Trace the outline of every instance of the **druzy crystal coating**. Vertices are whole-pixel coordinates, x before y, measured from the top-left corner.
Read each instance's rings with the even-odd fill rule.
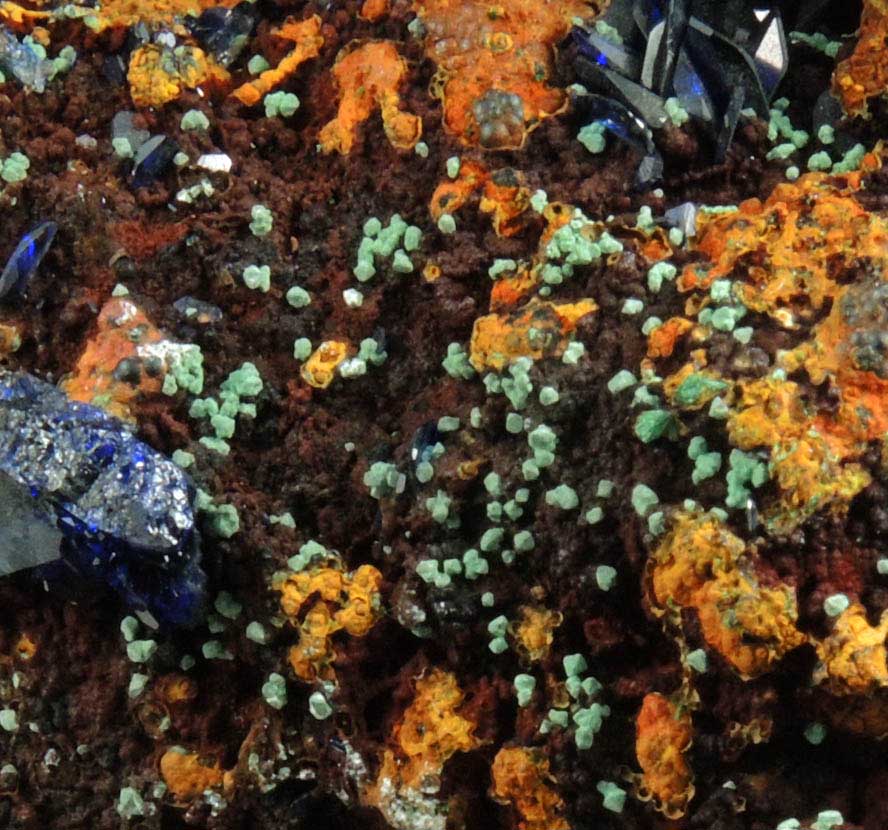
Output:
[[[15,486],[29,494],[34,509],[23,521],[42,522],[61,532],[59,551],[37,551],[25,567],[59,557],[46,574],[50,576],[72,569],[85,578],[97,577],[115,589],[132,608],[146,612],[157,621],[178,624],[191,622],[200,611],[205,577],[199,565],[199,549],[192,502],[193,489],[180,468],[139,440],[121,422],[93,406],[72,401],[56,387],[25,373],[0,371],[0,475],[5,486]],[[18,552],[10,549],[11,539],[0,535],[0,572],[9,572]]]

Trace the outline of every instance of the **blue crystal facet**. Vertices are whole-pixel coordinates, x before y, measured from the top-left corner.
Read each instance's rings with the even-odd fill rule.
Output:
[[[9,532],[0,533],[0,575],[39,564],[47,581],[73,570],[86,579],[100,579],[116,590],[130,607],[146,612],[160,622],[184,625],[198,618],[203,603],[205,576],[199,565],[200,553],[193,506],[194,489],[180,468],[136,438],[123,423],[95,407],[69,400],[58,388],[25,373],[0,371],[0,514],[9,514]],[[15,539],[34,539],[31,556],[23,558]]]
[[[37,270],[42,260],[52,243],[58,229],[56,223],[49,221],[44,221],[25,234],[19,242],[9,258],[0,276],[0,299],[14,289],[22,292]]]

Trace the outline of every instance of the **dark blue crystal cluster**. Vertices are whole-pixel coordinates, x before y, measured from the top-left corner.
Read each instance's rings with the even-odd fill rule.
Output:
[[[767,120],[770,102],[788,66],[788,53],[779,3],[766,1],[751,3],[746,0],[614,0],[594,30],[576,25],[571,36],[577,47],[577,73],[588,91],[574,101],[576,110],[600,122],[610,134],[633,146],[643,155],[635,183],[641,189],[651,187],[660,180],[664,164],[652,138],[668,123],[670,98],[711,135],[716,162],[724,160],[742,113],[748,108]]]
[[[233,8],[215,7],[205,9],[199,16],[186,18],[185,24],[204,49],[210,52],[222,66],[227,67],[238,57],[247,44],[250,35],[256,23],[256,10],[251,2],[242,2]]]
[[[194,489],[180,468],[136,438],[123,423],[95,407],[72,401],[54,386],[25,373],[0,371],[0,575],[36,565],[49,584],[73,573],[86,580],[106,582],[148,623],[189,624],[201,614],[205,587],[193,506]]]

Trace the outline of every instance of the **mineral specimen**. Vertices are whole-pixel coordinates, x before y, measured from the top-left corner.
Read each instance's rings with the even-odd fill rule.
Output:
[[[28,44],[19,42],[13,34],[4,28],[0,26],[0,67],[8,71],[25,86],[38,92],[42,92],[48,79],[52,73],[52,62],[42,59]]]
[[[172,161],[179,149],[177,143],[171,138],[161,135],[156,135],[145,141],[135,153],[132,174],[132,184],[134,188],[149,186],[160,177]]]
[[[233,8],[217,7],[205,8],[199,17],[186,19],[187,27],[205,50],[211,53],[221,66],[226,67],[236,59],[246,45],[250,33],[255,23],[255,17],[250,3],[242,2]]]
[[[271,3],[236,0],[0,0],[0,270],[0,394],[0,589],[0,828],[478,830],[885,830],[888,826],[888,649],[888,172],[885,167],[888,0],[828,4],[828,0],[425,0]]]
[[[0,276],[0,298],[4,297],[15,289],[22,291],[35,273],[53,241],[58,227],[54,222],[48,221],[41,223],[24,235],[9,258]]]
[[[86,579],[100,579],[119,593],[147,622],[192,623],[201,610],[205,577],[199,565],[199,542],[192,505],[193,488],[178,467],[135,438],[119,421],[90,405],[72,402],[55,387],[23,372],[0,372],[0,483],[13,499],[3,499],[8,520],[0,542],[0,573],[59,559],[42,574],[50,581],[74,572]],[[33,545],[30,556],[22,557],[21,542]]]
[[[602,94],[630,109],[652,129],[662,129],[671,119],[675,124],[693,115],[709,130],[715,140],[717,160],[724,158],[743,108],[751,108],[764,117],[768,111],[768,103],[787,68],[787,49],[780,12],[766,3],[760,13],[744,2],[715,3],[674,0],[665,4],[615,2],[597,27],[574,26],[573,38],[578,50],[577,71],[590,92]]]
[[[428,34],[425,40],[426,56],[438,66],[430,91],[442,100],[444,128],[464,144],[494,150],[522,148],[528,134],[544,120],[563,111],[569,103],[563,90],[547,84],[551,70],[553,45],[567,33],[572,17],[588,17],[598,12],[601,4],[570,0],[560,3],[543,3],[514,0],[493,5],[477,0],[417,0],[414,7]]]

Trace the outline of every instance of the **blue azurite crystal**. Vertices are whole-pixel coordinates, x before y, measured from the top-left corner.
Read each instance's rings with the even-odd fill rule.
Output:
[[[773,2],[750,3],[745,0],[614,0],[592,29],[578,24],[572,31],[578,77],[589,92],[606,97],[637,116],[651,130],[660,130],[668,124],[667,102],[671,99],[708,131],[714,139],[715,160],[724,160],[742,111],[752,109],[767,119],[770,103],[789,65],[780,4]],[[657,178],[644,169],[637,183],[652,187]],[[653,156],[646,154],[645,163],[650,169]]]
[[[135,152],[132,173],[132,187],[138,188],[151,186],[155,181],[161,177],[172,162],[180,147],[172,138],[161,135],[149,137]]]
[[[180,468],[136,438],[123,423],[95,407],[69,400],[58,388],[25,373],[0,370],[0,519],[5,519],[0,534],[0,575],[40,564],[48,582],[73,571],[85,579],[100,579],[117,591],[129,606],[167,624],[186,624],[198,618],[203,603],[205,576],[199,565],[199,542],[193,508],[194,489]]]
[[[233,8],[215,7],[205,9],[199,16],[186,18],[185,24],[204,49],[210,52],[223,67],[229,66],[243,50],[247,43],[250,34],[255,24],[255,12],[251,2],[242,2]]]
[[[56,223],[51,221],[43,221],[33,228],[22,237],[10,256],[0,276],[0,299],[13,290],[23,291],[31,280],[52,243],[58,230]]]

